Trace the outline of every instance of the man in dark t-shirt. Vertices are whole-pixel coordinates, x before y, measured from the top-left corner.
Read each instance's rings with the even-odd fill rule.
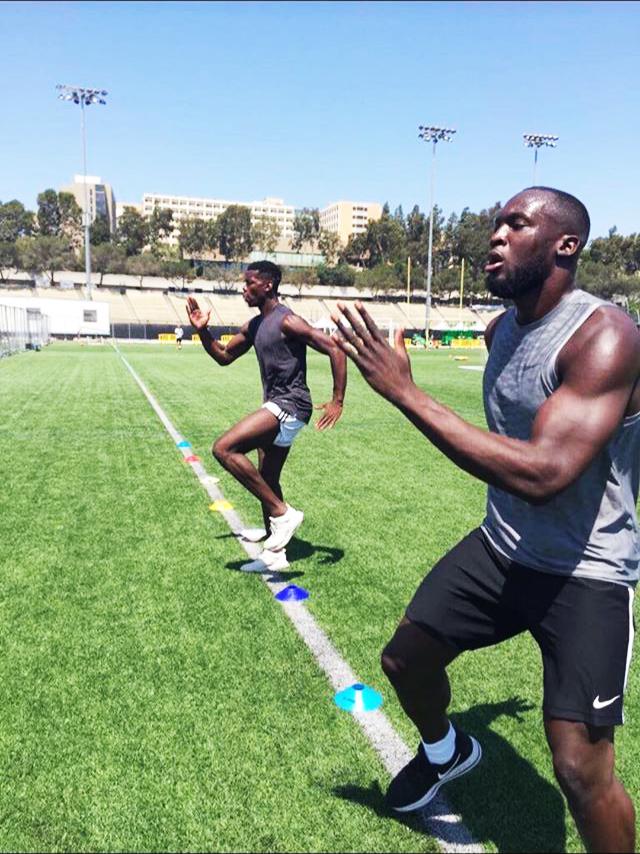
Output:
[[[194,297],[188,299],[187,314],[208,354],[220,365],[227,366],[254,347],[257,355],[263,387],[263,406],[247,416],[214,442],[212,452],[218,462],[261,502],[267,538],[259,559],[244,565],[242,570],[257,572],[282,569],[288,566],[285,548],[304,518],[303,513],[285,503],[280,485],[280,476],[293,440],[301,428],[310,421],[312,410],[311,396],[306,383],[306,349],[308,345],[330,357],[333,380],[333,400],[318,406],[325,411],[316,424],[318,430],[330,429],[341,416],[346,385],[346,358],[335,342],[323,332],[314,328],[278,300],[278,289],[281,279],[281,269],[268,260],[251,263],[245,273],[244,299],[249,306],[259,308],[260,314],[253,318],[224,346],[213,339],[207,328],[211,311],[203,313]],[[259,453],[257,468],[246,454],[255,450]]]

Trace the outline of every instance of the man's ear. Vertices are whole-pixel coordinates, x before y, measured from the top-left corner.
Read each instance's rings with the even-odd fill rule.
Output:
[[[558,247],[557,252],[558,255],[564,258],[569,258],[576,255],[576,253],[581,249],[581,241],[577,235],[564,235],[561,240]]]

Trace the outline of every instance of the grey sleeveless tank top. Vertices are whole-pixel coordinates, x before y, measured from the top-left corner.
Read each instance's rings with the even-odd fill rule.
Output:
[[[272,401],[286,412],[307,423],[312,416],[312,405],[311,396],[306,383],[306,345],[301,342],[287,338],[282,332],[282,322],[286,316],[293,313],[289,308],[279,303],[266,317],[259,315],[249,322],[249,339],[254,346],[259,365],[263,388],[263,402]]]
[[[487,511],[482,529],[496,549],[509,559],[541,571],[633,585],[637,582],[640,557],[640,542],[636,508],[640,478],[640,417],[639,413],[624,419],[609,442],[576,481],[547,504],[537,507],[494,486],[488,488]],[[573,290],[554,309],[538,321],[525,325],[517,324],[515,308],[511,308],[497,324],[484,374],[483,393],[486,418],[491,432],[523,440],[530,439],[533,422],[539,408],[559,385],[556,363],[559,352],[576,331],[598,307],[608,304],[581,290]]]

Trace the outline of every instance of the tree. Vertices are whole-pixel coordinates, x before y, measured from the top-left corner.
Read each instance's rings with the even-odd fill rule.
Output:
[[[299,253],[305,244],[313,248],[317,242],[320,232],[319,212],[317,208],[304,208],[295,215],[293,225],[294,237],[291,243],[292,250]]]
[[[161,267],[162,275],[176,283],[180,283],[184,289],[186,283],[192,281],[195,277],[195,271],[190,262],[183,259],[168,259],[163,262]]]
[[[61,217],[57,191],[51,189],[47,189],[37,196],[37,202],[38,206],[37,215],[38,231],[41,236],[58,236],[60,231],[61,223]]]
[[[32,235],[34,228],[34,216],[33,212],[26,210],[22,203],[15,199],[2,204],[0,202],[0,243],[14,243],[21,237]]]
[[[319,265],[316,269],[319,284],[327,286],[339,287],[352,286],[356,279],[356,274],[354,270],[347,265],[340,265],[336,267],[329,267],[325,265]]]
[[[286,271],[283,275],[283,281],[296,287],[299,297],[301,296],[302,288],[314,285],[318,283],[318,279],[317,268],[312,267],[310,268],[299,268]]]
[[[48,189],[37,196],[38,209],[37,214],[38,229],[40,236],[57,237],[65,237],[73,243],[78,243],[81,236],[82,212],[73,195],[65,192],[58,193],[52,189]]]
[[[34,275],[45,273],[49,276],[50,284],[55,285],[54,275],[56,270],[62,270],[75,266],[75,258],[69,247],[68,241],[62,237],[52,236],[37,236],[30,238],[20,238],[16,244],[20,266]]]
[[[94,247],[92,254],[92,269],[100,274],[99,286],[103,285],[103,280],[105,273],[125,273],[127,268],[126,262],[127,258],[124,247],[115,245],[111,243],[102,243]]]
[[[495,218],[501,206],[499,202],[487,209],[481,210],[479,214],[473,213],[467,207],[463,210],[455,226],[452,238],[451,252],[458,264],[465,259],[468,276],[467,280],[469,292],[475,292],[484,291],[484,267],[489,249],[489,240],[493,232]]]
[[[389,293],[403,288],[404,284],[399,277],[395,267],[385,264],[380,264],[376,266],[365,270],[357,274],[355,281],[355,285],[358,290],[368,290],[375,296],[380,293]]]
[[[15,242],[4,241],[0,243],[0,281],[5,282],[7,278],[4,271],[16,272],[19,266],[18,253]]]
[[[97,216],[90,229],[90,242],[92,246],[99,246],[99,245],[111,242],[111,230],[108,217],[103,214]]]
[[[77,246],[81,243],[82,229],[82,211],[73,194],[61,191],[58,195],[58,203],[60,214],[60,229],[59,236],[68,238],[73,245]]]
[[[365,233],[350,235],[346,246],[341,251],[339,255],[339,262],[355,265],[360,267],[364,266],[368,257],[367,238]]]
[[[159,244],[173,233],[175,226],[173,220],[173,211],[169,208],[163,208],[155,207],[148,219],[147,234],[147,239],[153,251]]]
[[[148,226],[146,220],[134,207],[126,206],[118,221],[116,233],[116,243],[124,248],[127,256],[131,256],[138,255],[146,244],[148,240]]]
[[[253,248],[253,244],[250,209],[242,205],[229,205],[217,219],[215,229],[219,250],[228,262],[241,259],[250,253]]]
[[[383,216],[380,220],[370,221],[367,227],[366,236],[366,243],[368,254],[367,266],[371,267],[403,259],[406,255],[406,235],[398,221],[388,216]]]
[[[126,272],[139,277],[139,283],[141,287],[145,276],[161,276],[163,271],[162,266],[164,262],[150,253],[145,253],[128,257],[126,261]]]
[[[272,217],[262,216],[256,220],[253,226],[253,241],[256,247],[261,251],[267,254],[275,253],[281,234],[281,229],[276,219]]]
[[[203,219],[198,217],[186,217],[180,221],[180,231],[178,239],[178,244],[181,257],[198,258],[209,248],[210,242],[210,233],[207,222]]]
[[[318,239],[318,249],[325,259],[328,265],[334,265],[340,253],[341,245],[340,237],[337,233],[321,229]]]

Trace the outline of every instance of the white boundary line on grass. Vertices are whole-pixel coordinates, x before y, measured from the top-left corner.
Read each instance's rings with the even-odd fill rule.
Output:
[[[336,691],[340,691],[360,681],[306,608],[304,602],[287,601],[279,602]],[[483,852],[484,848],[475,841],[460,817],[454,813],[443,795],[439,794],[421,813],[427,833],[431,835],[444,852]],[[390,774],[394,776],[411,760],[414,755],[397,733],[384,713],[380,711],[354,713],[353,716]],[[114,348],[173,440],[177,449],[185,458],[193,453],[192,448],[178,448],[178,443],[186,440],[176,429],[158,402],[121,352],[115,343]],[[245,527],[235,509],[220,512],[243,549],[254,560],[260,551],[259,545],[243,541],[240,536],[241,529]],[[189,464],[212,501],[225,499],[224,494],[199,461]],[[270,578],[260,576],[275,595],[288,584],[275,573]]]

